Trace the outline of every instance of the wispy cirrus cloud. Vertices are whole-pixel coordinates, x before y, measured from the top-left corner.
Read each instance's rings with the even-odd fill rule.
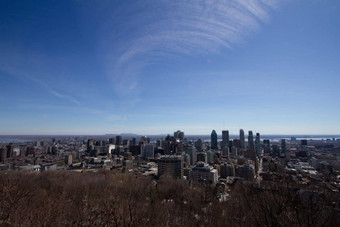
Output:
[[[23,72],[20,70],[12,69],[14,68],[4,67],[0,66],[0,71],[6,72],[6,74],[10,75],[22,80],[23,79],[25,79],[35,84],[41,88],[46,92],[58,98],[66,100],[73,103],[73,104],[80,105],[81,103],[77,100],[69,95],[63,94],[57,91],[43,81],[27,73]]]
[[[189,0],[185,1],[177,0],[173,1],[165,0],[156,1],[152,0],[145,0],[141,1],[136,1],[134,4],[124,3],[117,6],[110,12],[113,16],[109,17],[106,23],[103,23],[102,30],[109,31],[113,31],[110,35],[106,35],[103,39],[108,61],[108,74],[114,79],[116,88],[120,92],[125,91],[130,93],[131,89],[120,89],[121,87],[128,88],[135,84],[139,73],[147,66],[161,62],[170,58],[175,59],[200,55],[202,56],[218,52],[226,48],[230,48],[235,44],[241,42],[245,37],[258,29],[262,22],[268,21],[270,12],[278,6],[279,0],[215,0],[205,1]]]
[[[111,122],[117,122],[126,120],[128,116],[124,115],[112,114],[112,110],[108,107],[104,108],[92,108],[89,106],[87,106],[80,102],[72,96],[67,94],[62,93],[56,90],[42,80],[27,73],[13,68],[7,67],[0,65],[0,71],[4,72],[8,75],[16,78],[20,80],[25,80],[36,85],[46,92],[54,96],[55,97],[71,103],[76,105],[71,106],[67,105],[63,106],[57,105],[46,105],[34,103],[30,102],[25,104],[20,103],[20,105],[13,106],[14,108],[19,109],[27,109],[50,110],[65,111],[69,112],[85,114],[97,115],[103,117],[106,121]],[[48,115],[47,114],[42,117],[47,119]],[[127,102],[126,105],[129,105],[129,102]],[[136,86],[133,83],[132,86]],[[133,89],[132,87],[127,89]]]

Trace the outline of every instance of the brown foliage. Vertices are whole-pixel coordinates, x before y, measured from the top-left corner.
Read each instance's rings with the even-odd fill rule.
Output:
[[[233,191],[228,201],[219,203],[214,195],[213,188],[197,185],[191,186],[186,182],[165,178],[155,181],[149,178],[126,173],[101,172],[95,173],[79,173],[63,171],[36,173],[14,173],[0,174],[0,225],[29,226],[176,226],[285,226],[289,225],[300,226],[310,225],[315,226],[334,226],[339,225],[339,212],[331,206],[331,202],[335,199],[328,196],[304,197],[287,185],[277,185],[271,189],[260,189],[251,184],[239,183]]]

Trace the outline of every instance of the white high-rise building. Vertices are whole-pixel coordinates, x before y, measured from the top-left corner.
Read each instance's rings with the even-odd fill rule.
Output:
[[[195,164],[197,160],[197,151],[194,145],[189,145],[187,146],[186,147],[186,151],[187,153],[190,157],[190,163],[191,165],[195,165]]]

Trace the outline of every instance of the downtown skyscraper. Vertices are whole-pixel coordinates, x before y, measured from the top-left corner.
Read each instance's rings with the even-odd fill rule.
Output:
[[[250,131],[248,133],[248,150],[254,151],[254,142],[253,133],[254,132]]]
[[[223,130],[222,133],[222,146],[224,147],[228,147],[229,145],[229,131],[227,130]]]
[[[211,149],[218,149],[218,146],[217,143],[218,145],[217,140],[217,134],[215,130],[213,130],[211,134]]]
[[[240,145],[243,150],[245,147],[245,141],[244,130],[242,129],[240,129]]]
[[[257,156],[258,155],[262,154],[261,153],[261,146],[260,137],[260,133],[256,133],[255,148]]]

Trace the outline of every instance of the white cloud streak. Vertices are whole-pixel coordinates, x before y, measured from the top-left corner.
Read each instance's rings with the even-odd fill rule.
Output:
[[[112,77],[119,92],[123,91],[122,87],[129,88],[132,84],[136,84],[138,74],[147,66],[157,63],[169,57],[173,59],[178,59],[179,57],[205,55],[218,52],[226,48],[231,48],[233,44],[240,43],[244,37],[255,31],[260,27],[260,23],[269,20],[269,12],[277,7],[279,1],[273,0],[209,0],[205,1],[191,0],[181,1],[183,0],[161,0],[157,1],[153,0],[144,0],[142,1],[136,1],[134,4],[124,3],[118,6],[110,12],[113,16],[103,25],[102,30],[106,32],[113,31],[112,34],[106,35],[103,44],[108,57],[108,74]],[[129,93],[132,89],[124,89]],[[117,25],[121,28],[117,30]]]
[[[41,105],[34,103],[35,104],[21,105],[15,107],[18,108],[40,109],[44,110],[62,110],[89,114],[100,115],[105,118],[109,122],[114,122],[125,121],[128,117],[125,115],[115,115],[108,111],[104,109],[91,108],[83,105],[77,100],[70,96],[61,93],[57,91],[52,88],[46,83],[39,79],[28,74],[12,68],[0,66],[0,71],[7,72],[5,73],[21,80],[27,80],[35,84],[42,89],[54,96],[58,98],[66,100],[76,105],[72,107],[68,106],[45,105]],[[128,89],[132,89],[137,84],[132,84]]]
[[[52,88],[47,84],[41,80],[37,79],[37,78],[30,75],[26,73],[22,72],[17,72],[19,71],[12,69],[7,68],[9,67],[0,67],[0,71],[1,70],[5,72],[9,75],[13,76],[20,79],[26,79],[34,83],[40,87],[47,92],[56,97],[62,99],[67,100],[77,105],[80,105],[80,102],[75,99],[74,98],[58,92]]]

